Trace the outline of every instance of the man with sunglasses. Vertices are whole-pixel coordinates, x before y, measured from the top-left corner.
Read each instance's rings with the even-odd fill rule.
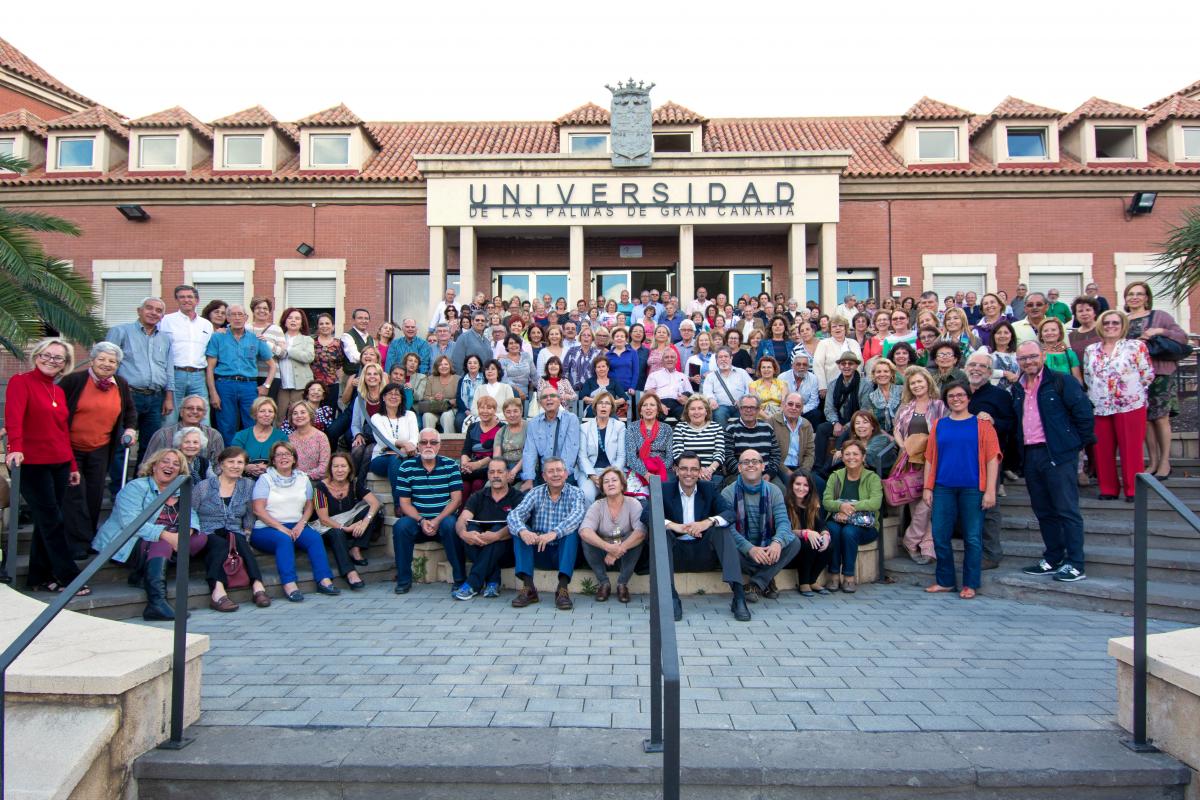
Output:
[[[1026,296],[1024,306],[1025,318],[1012,323],[1018,345],[1028,342],[1038,342],[1038,329],[1047,316],[1050,306],[1047,296],[1039,292],[1033,292]]]

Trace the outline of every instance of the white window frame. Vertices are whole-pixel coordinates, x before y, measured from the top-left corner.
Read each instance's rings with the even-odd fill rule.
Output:
[[[139,169],[159,170],[175,169],[179,168],[180,160],[180,136],[176,134],[137,134],[137,165]],[[169,140],[173,142],[174,155],[170,164],[146,164],[144,160],[144,142],[152,140]]]
[[[99,154],[100,144],[96,135],[86,136],[69,135],[71,136],[59,136],[55,138],[54,158],[55,170],[64,172],[77,171],[97,171],[97,158]],[[90,164],[65,166],[61,165],[62,145],[66,142],[73,142],[75,141],[90,141],[92,145],[92,159]]]
[[[1047,125],[1017,125],[1007,125],[1003,127],[1005,160],[1013,162],[1041,162],[1050,160],[1051,152],[1050,131]],[[1021,156],[1013,155],[1008,148],[1008,136],[1014,132],[1036,132],[1041,133],[1044,154],[1040,156]]]
[[[286,282],[287,278],[302,279],[335,278],[335,295],[334,322],[335,330],[341,330],[345,323],[346,290],[345,284],[346,260],[334,258],[282,259],[275,259],[274,303],[276,311],[282,311],[286,298]]]
[[[348,133],[309,133],[308,162],[310,168],[333,168],[350,169],[353,156],[353,137]],[[347,156],[345,162],[316,162],[316,141],[324,139],[336,139],[345,139]]]
[[[1029,286],[1031,274],[1045,275],[1055,274],[1079,276],[1081,291],[1093,280],[1093,253],[1019,253],[1018,257],[1019,273],[1019,282]],[[1075,297],[1065,297],[1060,293],[1059,301],[1069,306]]]
[[[1091,130],[1092,142],[1092,151],[1095,155],[1095,160],[1102,162],[1106,161],[1113,162],[1130,162],[1143,160],[1142,147],[1139,134],[1139,128],[1137,124],[1127,123],[1129,124],[1094,124]],[[1116,129],[1129,131],[1133,144],[1133,153],[1128,156],[1102,156],[1098,155],[1097,136],[1101,130],[1118,130]]]
[[[973,277],[984,276],[985,291],[995,293],[999,287],[996,273],[997,258],[996,254],[924,254],[922,258],[923,275],[921,292],[934,290],[934,276],[969,276]],[[939,303],[945,300],[939,296]]]
[[[567,134],[567,152],[570,154],[595,156],[603,154],[607,154],[611,152],[611,135],[607,132],[602,133],[596,132],[573,132]],[[598,137],[603,138],[604,144],[603,150],[599,153],[587,153],[581,152],[577,153],[573,148],[573,143],[576,139],[583,138],[593,138]]]
[[[0,136],[0,147],[6,142],[10,143],[10,148],[6,154],[16,158],[22,157],[18,149],[19,145],[18,136],[15,135],[11,136]],[[5,169],[0,169],[0,174],[13,174],[13,171]]]
[[[1180,151],[1182,155],[1181,161],[1200,161],[1200,125],[1180,125]],[[1187,135],[1189,131],[1194,133],[1196,140],[1196,149],[1190,153],[1187,148]]]
[[[959,163],[962,159],[959,151],[960,147],[959,139],[960,131],[958,127],[942,127],[925,126],[916,128],[917,139],[916,144],[916,151],[917,161],[921,163]],[[922,136],[933,133],[950,134],[954,142],[954,153],[949,156],[922,156],[921,151]]]
[[[1159,288],[1156,284],[1158,274],[1166,271],[1171,267],[1156,262],[1157,253],[1126,253],[1118,252],[1114,254],[1115,280],[1114,293],[1110,301],[1110,308],[1121,308],[1124,289],[1129,281],[1129,274],[1154,276],[1149,281],[1155,294],[1155,306],[1159,306],[1158,301]],[[1178,309],[1179,313],[1176,319],[1177,324],[1186,331],[1191,331],[1190,320],[1191,303],[1189,297],[1189,301],[1182,303]]]
[[[544,275],[563,276],[567,278],[568,284],[568,291],[563,296],[567,299],[569,311],[573,309],[570,291],[570,273],[567,267],[559,269],[542,269],[532,270],[510,269],[493,269],[491,273],[491,287],[493,294],[498,293],[499,281],[501,277],[510,275],[525,276],[530,279],[530,302],[535,298],[540,299],[543,290],[537,286],[539,277]],[[506,303],[512,298],[503,296]],[[553,300],[557,300],[559,295],[554,295]]]
[[[265,165],[264,153],[265,149],[266,136],[261,133],[248,134],[244,133],[226,133],[221,135],[221,160],[223,169],[237,170],[256,169],[263,169]],[[247,140],[252,138],[259,139],[259,155],[258,160],[255,164],[245,163],[231,163],[228,159],[228,141],[233,140]]]
[[[103,312],[103,281],[108,280],[132,280],[149,278],[151,282],[151,290],[149,296],[162,297],[162,287],[161,280],[163,263],[161,259],[107,259],[92,261],[92,283],[95,294],[101,301],[100,311]],[[67,262],[73,269],[75,262]]]
[[[652,132],[652,147],[654,146],[653,137],[660,136],[684,136],[688,137],[688,149],[685,151],[660,151],[654,148],[652,152],[657,153],[661,153],[665,156],[670,156],[679,155],[686,153],[695,152],[695,136],[692,130],[671,130],[656,130]]]
[[[244,289],[242,298],[220,298],[229,303],[240,303],[246,306],[249,312],[249,303],[254,293],[254,259],[184,259],[184,283],[191,285],[222,282],[242,282]],[[212,297],[204,297],[202,292],[200,303],[201,310]]]

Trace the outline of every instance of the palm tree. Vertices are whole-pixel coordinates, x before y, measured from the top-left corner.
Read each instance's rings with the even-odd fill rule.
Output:
[[[1160,287],[1171,295],[1173,300],[1178,303],[1186,303],[1189,295],[1200,283],[1200,207],[1194,207],[1184,211],[1182,224],[1172,229],[1165,243],[1160,246],[1160,251],[1155,260],[1164,270],[1159,281]]]
[[[0,207],[0,348],[23,360],[30,344],[51,329],[69,340],[87,346],[101,338],[104,331],[102,324],[93,312],[96,302],[95,293],[87,280],[75,272],[69,263],[46,254],[35,234],[56,233],[78,236],[80,229],[69,221],[49,215]],[[0,153],[0,169],[22,172],[30,168],[29,162]]]

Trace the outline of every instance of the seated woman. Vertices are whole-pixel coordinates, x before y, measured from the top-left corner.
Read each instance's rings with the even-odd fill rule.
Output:
[[[830,594],[828,589],[816,585],[817,579],[827,567],[831,554],[829,547],[832,537],[825,525],[826,516],[821,506],[821,499],[812,475],[803,469],[797,469],[790,476],[784,498],[792,528],[802,547],[790,566],[797,568],[798,592],[805,597]]]
[[[232,548],[241,557],[247,576],[251,582],[252,600],[257,607],[266,608],[271,602],[263,584],[261,569],[247,538],[253,526],[254,517],[251,505],[254,482],[244,476],[247,455],[239,447],[227,447],[219,454],[213,474],[197,484],[193,492],[193,502],[201,530],[209,539],[205,553],[206,577],[211,593],[209,608],[219,612],[234,612],[240,606],[228,596],[224,564]]]
[[[700,459],[700,480],[712,482],[719,490],[723,484],[722,466],[726,456],[726,439],[724,429],[712,419],[712,410],[706,398],[697,393],[689,397],[684,407],[683,418],[676,426],[672,435],[671,462],[674,466],[685,451],[695,453]]]
[[[173,438],[174,447],[184,453],[187,460],[187,471],[192,475],[193,487],[210,474],[210,463],[204,454],[208,445],[208,437],[199,427],[183,427],[178,430]]]
[[[679,370],[678,353],[673,346],[663,349],[660,355],[659,368],[651,368],[645,381],[645,393],[656,395],[665,415],[677,420],[681,415],[683,401],[693,392],[690,382],[684,373]]]
[[[128,561],[135,547],[139,547],[144,561],[144,587],[148,601],[143,611],[143,620],[175,620],[174,610],[167,601],[166,576],[168,561],[178,551],[181,531],[188,542],[189,554],[195,557],[205,546],[208,538],[200,531],[199,520],[194,505],[189,518],[181,525],[177,493],[161,507],[156,517],[144,524],[132,538],[114,554],[113,559],[121,563]],[[102,551],[143,511],[155,503],[159,496],[186,468],[186,457],[178,449],[156,451],[144,460],[139,470],[140,477],[130,482],[117,493],[111,514],[98,530],[92,542],[93,550]]]
[[[871,382],[865,382],[860,390],[859,408],[872,413],[881,429],[889,435],[892,431],[895,415],[899,407],[903,393],[902,388],[896,381],[896,368],[890,360],[881,357],[876,359],[871,369]]]
[[[665,409],[654,392],[645,392],[638,403],[638,421],[627,426],[625,452],[628,469],[628,484],[630,493],[636,496],[648,496],[648,474],[657,474],[664,482],[668,479],[673,432],[671,426],[659,420],[665,416]]]
[[[331,454],[329,443],[325,435],[312,424],[316,414],[316,408],[304,399],[291,405],[288,414],[292,430],[287,440],[295,447],[298,455],[297,469],[303,472],[312,480],[319,480],[325,477]]]
[[[646,530],[641,518],[642,508],[638,500],[625,495],[626,481],[620,469],[614,466],[604,469],[600,476],[600,488],[604,495],[591,504],[579,528],[579,535],[585,557],[599,584],[595,598],[597,602],[604,602],[610,597],[611,587],[607,568],[619,564],[617,596],[621,603],[631,602],[628,582],[632,576],[646,537]]]
[[[271,448],[278,442],[286,441],[286,437],[279,428],[275,427],[278,410],[276,402],[268,397],[259,397],[251,404],[251,415],[255,421],[254,425],[235,434],[230,445],[242,448],[247,454],[248,463],[245,472],[248,477],[255,478],[265,473]]]
[[[472,423],[467,429],[460,459],[464,496],[468,497],[486,484],[488,462],[492,459],[495,448],[495,438],[503,427],[497,415],[498,408],[495,400],[488,396],[480,396],[477,404],[478,420]]]
[[[758,360],[757,365],[758,378],[749,384],[749,391],[760,400],[759,417],[764,420],[776,415],[781,410],[783,399],[788,392],[787,386],[779,376],[779,364],[772,356],[764,356]]]
[[[856,591],[855,573],[859,546],[876,540],[879,533],[876,523],[876,517],[882,505],[883,495],[882,482],[878,475],[864,468],[865,450],[861,443],[848,441],[842,446],[841,457],[845,466],[831,475],[824,492],[823,505],[829,516],[826,525],[832,537],[833,550],[830,561],[829,572],[830,576],[829,587],[851,593]]]
[[[330,427],[338,416],[337,410],[326,401],[329,396],[327,387],[318,381],[314,380],[307,383],[304,388],[301,399],[307,401],[315,410],[312,422],[313,427],[330,437],[331,448],[336,448],[336,436],[330,431]],[[280,427],[284,434],[290,436],[292,429],[289,420],[284,420]],[[349,425],[348,417],[341,432],[345,433]]]
[[[329,467],[329,477],[314,484],[316,522],[312,526],[323,534],[328,534],[335,565],[352,590],[365,589],[365,583],[355,568],[368,564],[363,552],[381,529],[383,520],[380,501],[373,493],[357,485],[350,457],[344,451],[332,455]]]
[[[295,555],[297,545],[307,551],[319,594],[337,595],[341,592],[332,584],[332,576],[320,534],[306,524],[313,511],[313,487],[307,476],[296,470],[296,450],[289,442],[279,442],[271,447],[269,469],[256,481],[252,495],[253,511],[258,520],[250,535],[250,543],[259,551],[274,555],[285,595],[290,602],[302,602],[305,598],[298,588]]]
[[[614,400],[611,395],[603,392],[596,396],[594,404],[596,418],[586,420],[581,427],[578,463],[574,465],[576,482],[589,504],[594,501],[600,488],[600,474],[610,466],[624,471],[626,466],[625,453],[625,425],[623,421],[613,417]]]
[[[606,393],[615,398],[616,406],[613,416],[624,419],[627,409],[626,388],[621,383],[611,376],[611,365],[608,356],[601,354],[592,361],[593,377],[584,383],[580,391],[584,408],[582,416],[586,418],[595,416],[594,401],[602,393]]]
[[[853,413],[848,424],[849,436],[843,444],[853,440],[863,447],[866,468],[878,474],[881,479],[888,476],[896,461],[899,451],[893,438],[881,430],[878,422],[870,411],[860,410]],[[833,453],[831,472],[844,466],[841,459],[841,449]]]
[[[569,379],[564,376],[562,362],[557,356],[551,355],[545,359],[543,375],[538,381],[537,390],[539,397],[548,388],[557,389],[561,403],[561,407],[567,410],[573,410],[577,394]]]
[[[392,471],[404,458],[415,454],[419,428],[414,412],[406,410],[404,388],[398,384],[390,383],[382,390],[382,409],[369,420],[375,443],[369,467],[371,474],[378,476],[389,476]]]
[[[407,390],[406,399],[406,408],[415,409],[417,401],[423,397],[429,377],[420,371],[421,359],[415,352],[406,354],[401,362],[405,372],[405,385]],[[389,375],[389,381],[394,382]]]
[[[459,379],[454,373],[452,364],[447,356],[443,355],[433,359],[432,372],[425,384],[423,395],[419,399],[417,408],[421,413],[423,427],[441,430],[444,433],[454,433]]]
[[[524,419],[523,404],[518,398],[510,397],[503,402],[502,407],[505,424],[495,438],[493,456],[504,460],[507,466],[508,478],[510,485],[517,481],[521,471],[524,446],[528,428]]]

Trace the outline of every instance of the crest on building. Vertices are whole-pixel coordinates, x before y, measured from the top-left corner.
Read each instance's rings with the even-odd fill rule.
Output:
[[[612,94],[611,117],[611,162],[613,167],[646,167],[651,165],[653,144],[652,127],[652,109],[648,94],[655,84],[646,85],[631,78],[625,83],[618,82],[617,88],[606,85]]]

